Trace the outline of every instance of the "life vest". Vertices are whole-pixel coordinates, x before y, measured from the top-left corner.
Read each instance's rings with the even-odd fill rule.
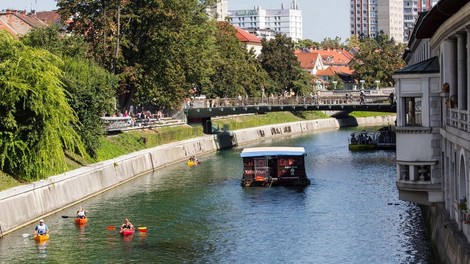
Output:
[[[47,225],[45,224],[41,225],[37,225],[36,228],[37,233],[43,235],[41,234],[45,234],[47,230]]]

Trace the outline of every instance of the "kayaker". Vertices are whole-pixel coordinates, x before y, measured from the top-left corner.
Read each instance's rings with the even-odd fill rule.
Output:
[[[43,219],[41,219],[40,221],[39,219],[39,223],[35,228],[34,233],[35,237],[37,235],[45,235],[49,233],[49,230],[47,225],[45,224]]]
[[[85,210],[81,207],[77,212],[77,218],[86,218],[86,214]]]
[[[125,217],[123,224],[121,226],[121,231],[125,229],[132,229],[133,227],[132,223],[126,218]]]

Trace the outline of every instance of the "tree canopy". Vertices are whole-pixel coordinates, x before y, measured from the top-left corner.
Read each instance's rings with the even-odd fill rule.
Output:
[[[45,50],[28,47],[16,40],[4,31],[0,31],[0,168],[24,180],[29,179],[39,179],[47,175],[64,172],[67,168],[64,149],[85,155],[84,148],[79,136],[75,129],[78,119],[75,113],[67,102],[67,94],[61,81],[62,75],[60,68],[63,63],[58,57]]]
[[[394,86],[394,81],[392,77],[393,73],[405,65],[404,61],[400,58],[404,50],[404,44],[396,44],[394,40],[390,40],[386,34],[381,33],[377,38],[364,38],[359,40],[359,48],[351,64],[351,68],[355,71],[353,77],[357,80],[365,80],[365,84],[367,87],[371,87],[375,86],[374,82],[378,80],[383,84],[390,86]]]

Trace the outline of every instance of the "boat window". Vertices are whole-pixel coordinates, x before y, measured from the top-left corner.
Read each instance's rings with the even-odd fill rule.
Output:
[[[422,101],[420,97],[406,97],[402,99],[404,99],[405,115],[405,126],[421,126],[422,124],[422,113],[421,109]]]

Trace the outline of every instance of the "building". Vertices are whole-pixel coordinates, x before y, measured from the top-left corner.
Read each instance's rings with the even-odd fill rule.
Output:
[[[437,0],[424,0],[425,2],[422,0],[404,0],[404,42],[408,42],[412,31],[415,25],[416,20],[418,19],[419,13],[428,11],[436,4]]]
[[[31,30],[35,28],[43,28],[47,26],[46,22],[38,18],[35,13],[26,13],[25,11],[9,10],[4,11],[0,11],[0,30],[5,30],[14,36],[17,37],[27,34]]]
[[[403,42],[403,0],[350,0],[350,34],[360,37],[376,37],[382,31],[398,42]]]
[[[400,199],[417,203],[421,205],[431,232],[429,235],[442,263],[470,263],[470,214],[468,203],[470,196],[470,31],[470,0],[441,0],[428,11],[421,13],[411,34],[407,49],[403,56],[408,65],[394,74],[397,103],[397,124],[396,128],[397,142],[397,178],[396,183]]]
[[[258,56],[261,54],[262,47],[262,43],[260,38],[240,28],[236,27],[235,27],[237,31],[236,36],[240,41],[241,42],[245,44],[247,50],[249,51],[253,50],[255,55]]]
[[[354,81],[352,77],[353,71],[349,68],[349,64],[353,56],[351,53],[344,49],[311,49],[309,50],[298,50],[294,52],[300,64],[301,68],[313,75],[317,76],[320,81],[325,85],[330,85],[330,81],[335,74],[344,82],[344,89],[353,89]]]
[[[214,6],[210,7],[207,10],[208,15],[209,13],[209,17],[218,21],[225,21],[228,15],[228,0],[218,0],[216,4]]]
[[[302,14],[296,0],[292,0],[290,7],[286,9],[282,4],[280,9],[264,9],[259,6],[250,10],[229,10],[229,14],[228,21],[235,26],[242,28],[250,32],[255,32],[261,30],[273,30],[274,32],[283,34],[289,37],[294,41],[302,40],[303,36],[302,29]]]

